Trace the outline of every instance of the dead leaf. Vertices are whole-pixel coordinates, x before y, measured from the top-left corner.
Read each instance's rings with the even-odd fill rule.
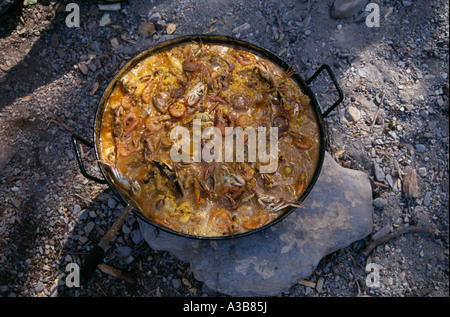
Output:
[[[406,175],[404,176],[403,185],[403,191],[406,197],[409,198],[415,198],[419,196],[419,191],[417,174],[415,169],[411,168],[407,168]]]
[[[153,35],[156,31],[154,24],[150,22],[142,22],[140,26],[140,30],[141,34],[145,36],[149,36]]]
[[[183,284],[189,288],[193,287],[192,286],[190,282],[185,278],[182,278],[182,280]]]

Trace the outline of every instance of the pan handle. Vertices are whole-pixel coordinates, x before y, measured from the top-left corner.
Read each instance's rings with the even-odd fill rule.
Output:
[[[81,156],[79,148],[79,142],[87,146],[92,148],[94,147],[92,143],[84,139],[79,136],[74,134],[73,136],[72,134],[72,142],[75,153],[75,156],[80,169],[81,174],[88,179],[89,179],[101,184],[107,184],[106,180],[98,178],[87,173],[87,172],[81,159]]]
[[[116,220],[111,227],[98,244],[92,248],[88,256],[82,266],[80,272],[81,284],[86,285],[97,267],[102,261],[105,254],[108,250],[111,241],[126,220],[132,209],[132,205],[127,205],[123,210],[120,215]]]
[[[344,99],[344,95],[341,89],[333,72],[329,66],[325,64],[324,64],[308,79],[305,81],[308,86],[323,70],[326,70],[332,81],[338,93],[339,97],[337,101],[325,111],[322,115],[324,118],[340,104]]]

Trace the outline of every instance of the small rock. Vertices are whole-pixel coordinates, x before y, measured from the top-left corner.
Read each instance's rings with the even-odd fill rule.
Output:
[[[99,23],[100,24],[98,25],[102,27],[110,25],[112,22],[109,14],[107,13],[105,13],[102,17]]]
[[[373,205],[378,208],[382,208],[386,206],[388,203],[386,199],[382,198],[378,198],[373,201]]]
[[[117,11],[121,10],[121,4],[119,3],[114,3],[112,4],[99,4],[98,6],[99,10],[106,11]]]
[[[397,217],[394,221],[394,224],[398,226],[401,226],[403,223],[403,219],[401,217]]]
[[[243,24],[233,29],[232,32],[233,33],[235,34],[240,33],[250,28],[250,24],[246,22],[246,23]]]
[[[38,282],[35,287],[35,292],[37,293],[43,291],[45,289],[45,285],[41,282]]]
[[[137,244],[141,242],[143,238],[142,239],[142,235],[140,229],[135,229],[134,231],[133,229],[131,240],[132,238],[133,243]]]
[[[55,48],[59,45],[59,41],[58,38],[57,33],[53,33],[51,37],[51,45],[54,49]]]
[[[91,96],[95,94],[95,93],[98,89],[99,87],[99,83],[97,82],[95,82],[89,94],[91,95]]]
[[[57,49],[56,52],[60,58],[63,58],[65,56],[65,52],[63,50],[59,49]]]
[[[403,5],[406,7],[408,7],[412,5],[413,3],[413,1],[409,0],[403,0]]]
[[[114,50],[116,50],[119,46],[120,44],[118,39],[114,37],[114,38],[110,40],[111,45]]]
[[[432,192],[427,192],[425,195],[423,203],[424,203],[424,205],[428,207],[429,205],[430,207],[431,202],[431,198]]]
[[[324,282],[324,278],[322,277],[320,277],[317,282],[316,286],[316,290],[318,293],[322,293],[323,289]]]
[[[88,235],[90,235],[88,234],[92,231],[93,227],[94,229],[95,223],[91,221],[85,226],[84,230],[87,236]]]
[[[331,10],[331,16],[334,18],[346,18],[350,17],[354,15],[363,9],[368,1],[366,0],[335,0],[335,1]]]
[[[173,279],[172,281],[172,285],[174,289],[179,289],[181,286],[181,280],[179,279]]]
[[[391,224],[387,224],[379,230],[372,236],[372,240],[374,241],[390,233],[391,231]]]
[[[85,75],[87,75],[88,71],[88,68],[85,63],[79,63],[78,68],[79,66],[80,71]]]
[[[88,67],[90,70],[95,72],[97,69],[96,65],[94,63],[90,63],[89,62]]]
[[[366,76],[370,73],[364,68],[359,68],[358,71],[358,75],[363,78],[368,77]]]
[[[127,246],[119,246],[116,250],[116,251],[120,258],[121,257],[125,257],[129,256],[132,252],[132,251],[131,247]]]
[[[418,173],[421,177],[425,177],[427,174],[427,169],[425,167],[422,167],[418,168]]]
[[[417,144],[416,146],[416,150],[417,152],[422,153],[426,151],[426,147],[425,146],[421,144]]]
[[[22,201],[19,199],[15,199],[15,198],[11,200],[11,201],[16,208],[20,208]]]
[[[88,12],[89,14],[90,15],[94,17],[98,14],[99,10],[97,6],[94,4],[92,4]]]
[[[378,163],[374,162],[374,169],[375,179],[380,182],[383,182],[385,178],[385,175],[383,171],[379,165]]]
[[[385,175],[385,179],[388,184],[391,188],[395,189],[395,187],[396,183],[393,178],[390,174],[386,174],[388,175]]]
[[[351,106],[347,108],[346,115],[347,119],[348,119],[355,123],[358,122],[361,116],[361,114],[360,110],[355,107]]]
[[[148,18],[150,22],[151,21],[157,21],[162,19],[162,17],[160,13],[159,12],[155,12]]]
[[[73,213],[74,215],[78,215],[80,213],[81,209],[81,207],[77,204],[75,204],[73,208]]]
[[[131,231],[129,227],[125,224],[124,224],[121,229],[122,229],[122,231],[125,235],[129,235]]]
[[[114,198],[110,197],[109,199],[108,197],[108,207],[112,209],[113,209],[117,206],[117,202]]]
[[[101,53],[102,53],[101,45],[100,42],[93,40],[95,41],[92,41],[91,45],[91,49],[96,52]]]
[[[166,31],[167,35],[168,33],[169,35],[174,33],[177,27],[176,24],[170,23],[168,25],[167,23]]]

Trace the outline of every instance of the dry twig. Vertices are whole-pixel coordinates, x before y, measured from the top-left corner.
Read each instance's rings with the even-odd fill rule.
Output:
[[[284,36],[282,24],[280,19],[278,15],[278,11],[277,9],[273,9],[273,11],[277,21],[279,37],[277,40],[278,44],[279,43],[283,40]]]
[[[75,129],[69,126],[64,123],[57,120],[51,119],[47,121],[47,125],[44,130],[47,130],[51,123],[55,123],[59,125],[63,128],[68,131],[73,132]]]
[[[406,233],[426,233],[431,235],[434,234],[434,230],[431,228],[427,226],[410,226],[408,227],[404,227],[400,229],[398,229],[382,237],[369,243],[365,249],[362,253],[364,256],[368,256],[373,250],[375,248],[380,245],[385,243],[394,238]]]
[[[97,266],[102,272],[103,272],[125,281],[131,284],[136,284],[137,282],[133,279],[123,274],[122,271],[116,268],[110,266],[104,263],[102,263]]]
[[[310,281],[304,280],[302,280],[298,283],[301,285],[308,287],[314,288],[316,287],[316,283]]]

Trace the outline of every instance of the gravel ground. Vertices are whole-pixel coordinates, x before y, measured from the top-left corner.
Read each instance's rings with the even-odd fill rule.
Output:
[[[202,0],[144,1],[123,2],[121,11],[100,11],[97,1],[40,1],[30,6],[14,5],[0,19],[0,295],[7,297],[82,296],[224,296],[204,287],[191,273],[188,264],[179,261],[166,252],[154,251],[142,240],[135,215],[131,215],[115,238],[104,262],[109,266],[118,268],[136,284],[97,270],[88,287],[70,287],[66,286],[67,264],[75,262],[79,264],[117,218],[120,207],[108,187],[88,180],[81,175],[72,150],[71,137],[73,132],[91,141],[94,113],[104,90],[117,71],[133,56],[168,39],[182,35],[206,33],[233,36],[255,43],[277,54],[307,79],[321,64],[330,64],[347,98],[326,120],[330,151],[341,165],[366,172],[372,180],[374,204],[374,226],[372,235],[324,258],[310,277],[292,286],[279,296],[306,297],[368,296],[399,297],[414,296],[447,297],[449,293],[449,192],[449,54],[448,2],[443,0],[419,1],[371,1],[380,7],[380,26],[370,28],[364,22],[366,17],[359,13],[354,17],[335,19],[330,16],[332,1],[298,0],[269,1],[243,0],[210,1]],[[417,226],[431,228],[431,234],[405,233],[382,244],[366,256],[362,251],[369,242],[396,230]],[[334,91],[325,79],[318,79],[312,84],[324,109],[335,100]],[[66,27],[66,4],[79,3],[80,27]],[[370,262],[378,265],[379,287],[370,287],[365,269]],[[85,147],[83,157],[91,173],[96,174],[93,150]],[[140,27],[143,22],[153,22],[156,33],[143,35]],[[105,13],[109,14],[111,24],[100,26]]]

